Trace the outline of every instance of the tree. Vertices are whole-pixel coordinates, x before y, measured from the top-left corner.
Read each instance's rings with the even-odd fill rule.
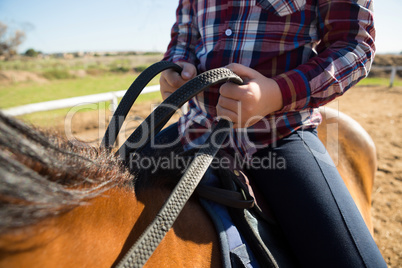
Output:
[[[37,57],[40,52],[36,51],[32,48],[31,48],[27,50],[26,51],[24,54],[29,57]]]
[[[24,41],[26,36],[24,32],[20,30],[15,30],[15,32],[11,33],[8,30],[8,26],[0,21],[0,56],[3,55],[7,57],[10,57],[16,54],[18,46]]]

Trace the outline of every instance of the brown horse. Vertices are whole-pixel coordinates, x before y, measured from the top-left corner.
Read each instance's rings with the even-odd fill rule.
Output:
[[[17,121],[0,115],[0,207],[0,267],[111,267],[119,261],[153,219],[170,192],[168,183],[158,180],[150,185],[134,191],[133,177],[114,156],[105,151],[87,147],[74,145],[53,136],[47,136]],[[358,206],[368,226],[372,229],[370,216],[371,192],[376,164],[375,147],[367,133],[354,121],[345,115],[327,108],[323,113],[324,123],[319,127],[320,138],[324,143],[332,157],[337,159],[339,171]],[[220,267],[221,263],[218,237],[211,221],[196,199],[190,199],[173,226],[149,260],[146,265],[150,267]]]

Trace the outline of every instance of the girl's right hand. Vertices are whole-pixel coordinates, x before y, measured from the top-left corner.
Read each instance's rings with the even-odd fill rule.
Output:
[[[195,65],[187,62],[175,62],[184,69],[182,71],[180,74],[175,71],[171,69],[166,70],[161,73],[160,82],[160,89],[163,100],[164,100],[176,90],[188,81],[195,77],[197,75],[197,71]]]

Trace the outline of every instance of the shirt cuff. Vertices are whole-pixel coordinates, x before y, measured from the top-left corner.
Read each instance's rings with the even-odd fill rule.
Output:
[[[277,82],[281,91],[283,100],[283,108],[279,112],[286,112],[300,110],[307,108],[310,101],[311,93],[310,86],[307,78],[299,69],[295,69],[284,73],[272,78]]]

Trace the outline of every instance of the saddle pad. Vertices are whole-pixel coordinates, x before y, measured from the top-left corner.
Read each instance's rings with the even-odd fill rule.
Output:
[[[234,224],[230,216],[226,207],[211,201],[203,199],[200,199],[200,203],[206,210],[210,216],[214,224],[218,234],[221,248],[223,267],[260,267],[244,238]],[[219,187],[219,179],[209,170],[204,177],[208,178],[202,182],[212,186]]]

